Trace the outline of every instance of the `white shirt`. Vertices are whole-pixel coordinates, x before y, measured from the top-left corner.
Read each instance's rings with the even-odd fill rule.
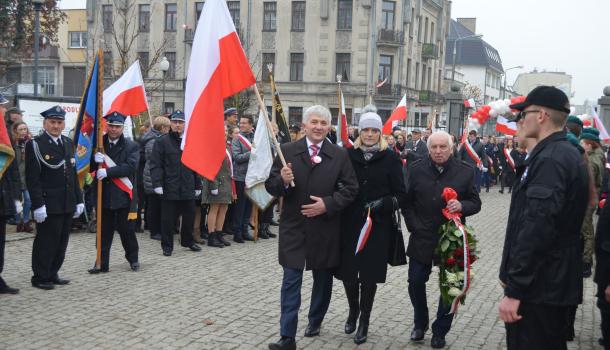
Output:
[[[313,155],[313,151],[311,148],[312,145],[315,145],[307,138],[306,137],[306,141],[310,157]],[[320,151],[323,143],[323,141],[319,142],[320,143],[315,144],[318,148],[318,155]]]
[[[50,138],[57,144],[58,144],[58,139],[59,141],[61,137],[57,137],[53,136],[49,133],[45,131]]]

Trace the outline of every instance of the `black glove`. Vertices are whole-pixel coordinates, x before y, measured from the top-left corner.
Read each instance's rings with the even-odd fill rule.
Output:
[[[383,198],[381,198],[374,201],[369,202],[365,204],[365,209],[367,212],[370,208],[371,213],[376,213],[381,212],[384,206],[384,203]]]

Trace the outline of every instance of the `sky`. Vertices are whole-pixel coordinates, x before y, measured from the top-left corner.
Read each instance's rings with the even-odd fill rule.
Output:
[[[483,39],[498,50],[505,68],[522,65],[524,69],[514,69],[507,72],[507,85],[512,85],[519,72],[529,72],[533,70],[562,71],[572,76],[572,89],[575,93],[571,100],[572,104],[582,104],[585,99],[596,101],[602,94],[603,87],[610,86],[610,45],[608,23],[610,12],[610,0],[452,0],[452,18],[467,17],[477,17],[476,33],[483,35]]]

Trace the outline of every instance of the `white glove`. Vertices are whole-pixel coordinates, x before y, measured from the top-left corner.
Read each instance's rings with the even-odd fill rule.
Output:
[[[96,163],[104,163],[104,155],[100,152],[96,152],[94,156],[94,159]]]
[[[98,180],[102,180],[107,177],[107,170],[104,168],[100,168],[102,169],[97,170],[97,178]]]
[[[23,207],[22,203],[18,200],[15,200],[15,204],[16,214],[21,214],[23,211]]]
[[[195,195],[196,197],[200,196],[202,191],[200,190],[195,190]]]
[[[484,167],[482,167],[482,171],[484,172],[488,172],[488,168]]]
[[[85,207],[84,203],[79,203],[76,205],[76,209],[75,212],[73,216],[73,218],[77,218],[81,216],[85,209]]]
[[[44,204],[43,206],[34,210],[34,219],[37,223],[41,223],[45,221],[47,217],[46,207]]]
[[[210,190],[210,193],[214,196],[218,195],[219,194],[219,190],[217,189],[214,189]]]
[[[163,188],[161,187],[157,187],[155,188],[154,189],[154,193],[159,195],[163,195]]]

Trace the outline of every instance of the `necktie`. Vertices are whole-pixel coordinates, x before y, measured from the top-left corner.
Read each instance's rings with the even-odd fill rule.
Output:
[[[316,164],[316,162],[314,160],[314,158],[318,156],[319,148],[317,145],[312,145],[309,147],[311,151],[310,158],[312,164]]]

